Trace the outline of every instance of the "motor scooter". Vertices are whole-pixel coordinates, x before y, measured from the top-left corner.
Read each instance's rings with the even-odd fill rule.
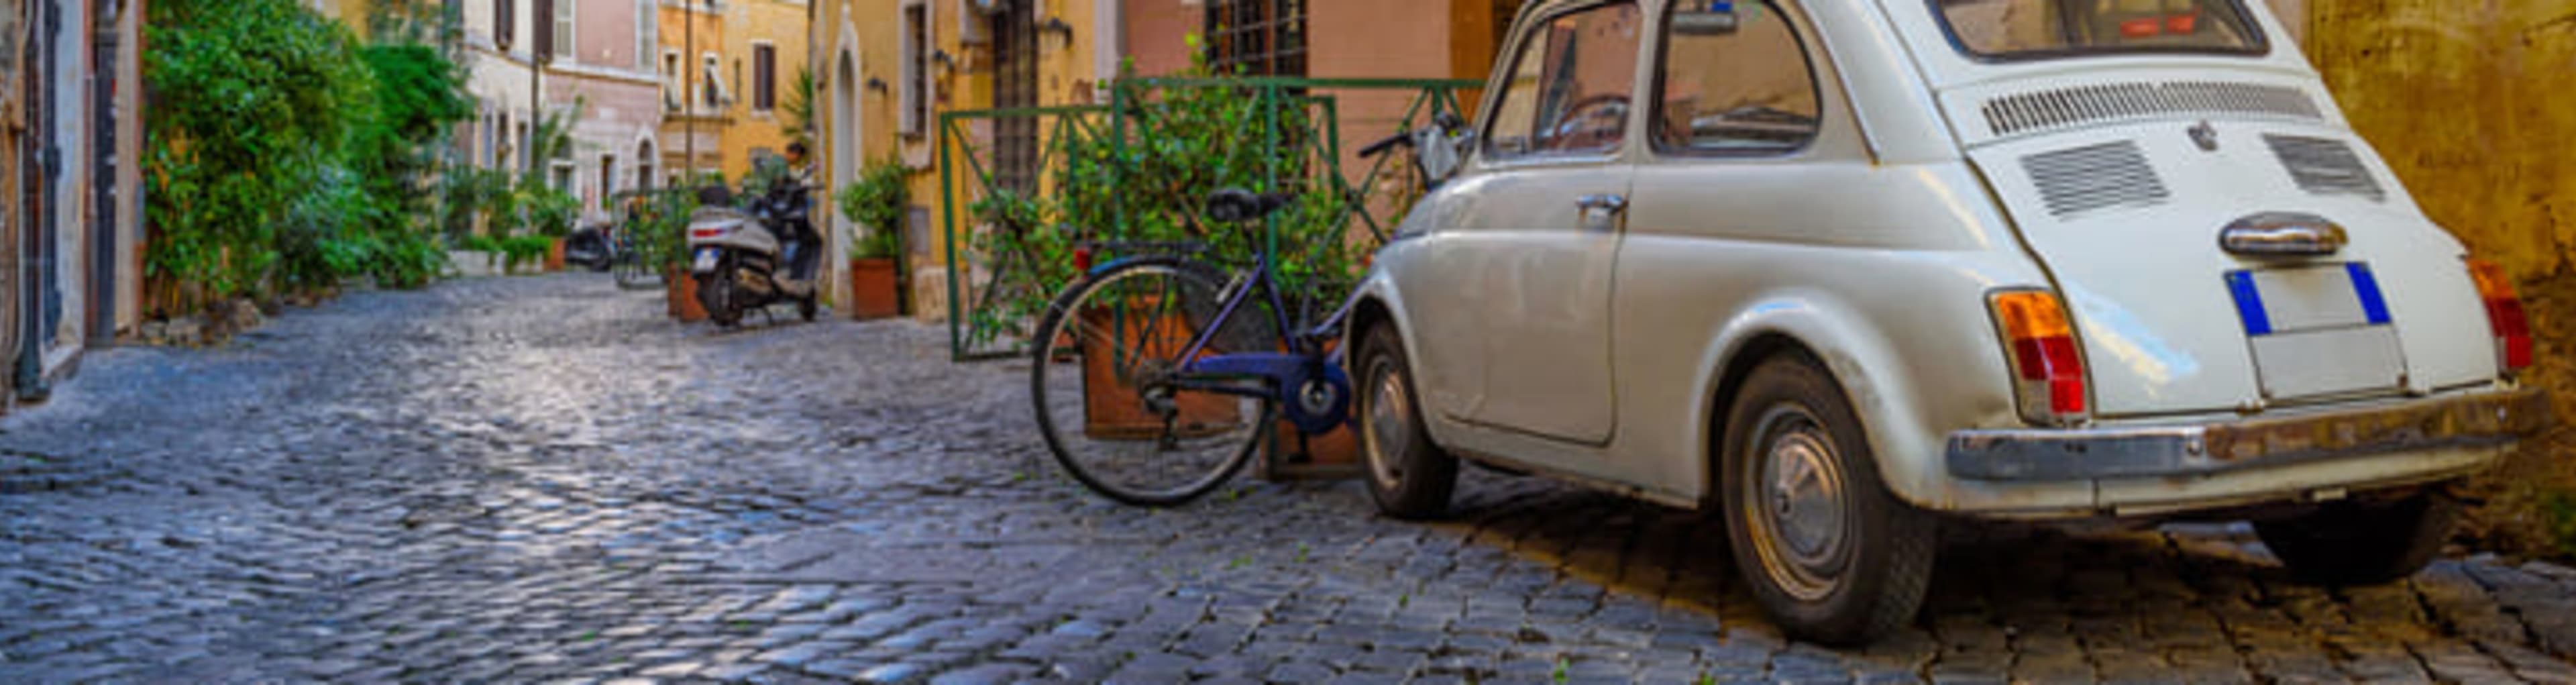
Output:
[[[801,318],[809,322],[817,319],[820,297],[813,281],[820,265],[821,247],[810,222],[811,192],[801,181],[789,180],[746,202],[742,208],[728,207],[720,192],[691,215],[687,245],[692,255],[691,276],[697,280],[697,294],[711,321],[724,328],[738,326],[745,313],[788,301],[794,303]]]

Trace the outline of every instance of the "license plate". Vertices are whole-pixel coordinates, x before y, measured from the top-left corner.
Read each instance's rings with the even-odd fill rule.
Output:
[[[2376,278],[2366,264],[2355,263],[2320,267],[2233,272],[2227,277],[2251,346],[2262,390],[2271,398],[2288,399],[2398,387],[2403,382],[2405,363],[2391,316]]]
[[[713,249],[702,249],[696,254],[693,266],[693,273],[711,273],[717,268],[718,256],[718,251]]]

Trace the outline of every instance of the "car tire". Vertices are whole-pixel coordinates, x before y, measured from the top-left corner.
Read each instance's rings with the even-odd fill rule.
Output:
[[[1804,356],[1781,356],[1763,362],[1742,383],[1726,419],[1719,485],[1730,543],[1741,573],[1769,614],[1793,637],[1831,645],[1861,644],[1912,621],[1926,594],[1937,547],[1937,521],[1893,496],[1885,487],[1861,423],[1832,376]]]
[[[2411,576],[2428,564],[2450,538],[2460,505],[2445,487],[2437,487],[2399,500],[2380,502],[2338,502],[2294,518],[2260,521],[2253,524],[2260,539],[2298,580],[2325,585],[2364,585],[2384,583]]]
[[[1376,325],[1361,337],[1357,368],[1361,372],[1356,390],[1357,427],[1369,490],[1380,511],[1390,517],[1412,520],[1435,518],[1447,513],[1458,476],[1458,460],[1433,443],[1423,421],[1408,358],[1392,325]]]

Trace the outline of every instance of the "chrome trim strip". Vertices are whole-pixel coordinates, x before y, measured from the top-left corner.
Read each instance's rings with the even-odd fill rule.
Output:
[[[1947,470],[1955,477],[1984,481],[2033,482],[2210,474],[2242,469],[2357,456],[2448,448],[2508,445],[2550,426],[2552,409],[2546,394],[2534,389],[2519,389],[2369,409],[2302,416],[2162,427],[2061,430],[1975,430],[1952,433],[1946,451]]]

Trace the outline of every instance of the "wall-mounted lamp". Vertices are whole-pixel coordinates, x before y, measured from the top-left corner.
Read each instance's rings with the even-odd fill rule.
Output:
[[[953,69],[956,67],[956,59],[948,52],[944,50],[935,50],[932,56],[932,61],[944,68]]]
[[[1064,36],[1066,40],[1070,41],[1074,33],[1074,27],[1060,17],[1050,17],[1037,27],[1039,31],[1049,33],[1056,33]]]
[[[889,86],[882,78],[871,77],[866,80],[865,87],[869,90],[881,93],[887,92]]]

